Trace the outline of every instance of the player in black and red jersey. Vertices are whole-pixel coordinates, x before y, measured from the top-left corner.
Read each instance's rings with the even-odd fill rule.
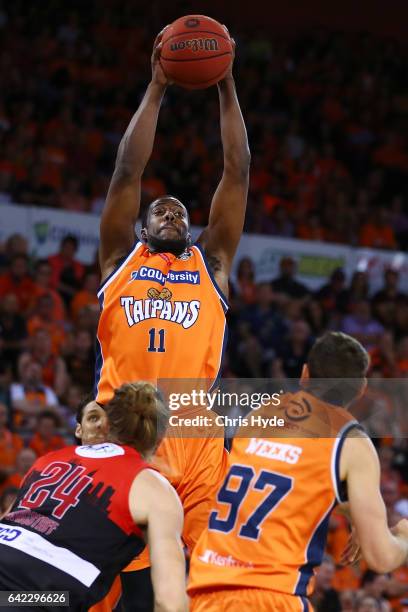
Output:
[[[154,386],[148,383],[123,384],[105,408],[109,427],[107,442],[84,446],[71,446],[39,458],[25,477],[16,502],[0,523],[0,590],[70,591],[69,610],[86,611],[107,593],[115,577],[144,546],[147,539],[152,565],[152,578],[155,596],[155,609],[165,612],[185,612],[187,608],[185,589],[185,564],[180,537],[183,521],[182,508],[174,489],[162,476],[150,468],[145,460],[154,450],[164,433],[168,420],[168,411]]]

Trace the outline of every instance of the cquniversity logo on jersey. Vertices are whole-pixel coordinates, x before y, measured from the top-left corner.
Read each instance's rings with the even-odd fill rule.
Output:
[[[169,271],[166,276],[161,270],[145,266],[141,266],[138,270],[131,272],[131,280],[146,280],[155,281],[163,285],[166,283],[183,283],[196,285],[200,284],[200,271],[194,271],[183,270],[179,271]]]
[[[124,311],[129,328],[142,321],[153,318],[170,321],[180,325],[185,329],[192,327],[198,318],[201,304],[199,300],[183,301],[173,301],[162,299],[136,299],[132,296],[121,296],[120,303]]]

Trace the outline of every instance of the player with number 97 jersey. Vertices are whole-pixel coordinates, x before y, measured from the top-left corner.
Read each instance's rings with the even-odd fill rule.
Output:
[[[312,610],[306,598],[312,591],[313,568],[320,564],[324,550],[330,514],[337,502],[342,501],[338,467],[339,455],[347,432],[359,425],[346,410],[327,404],[309,393],[302,392],[284,395],[277,410],[278,416],[286,418],[286,434],[279,438],[266,438],[264,432],[253,429],[253,437],[235,437],[229,460],[229,470],[218,495],[214,510],[210,514],[209,523],[195,547],[190,568],[189,592],[192,612],[231,610],[257,609],[284,612]],[[270,416],[272,411],[270,407],[258,412],[265,417]],[[287,435],[289,425],[295,433]],[[297,418],[304,429],[298,429]]]

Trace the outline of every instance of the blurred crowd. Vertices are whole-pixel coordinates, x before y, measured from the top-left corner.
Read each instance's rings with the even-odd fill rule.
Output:
[[[379,38],[368,33],[348,34],[320,29],[288,39],[281,36],[267,37],[262,32],[250,33],[234,14],[228,24],[237,42],[235,74],[253,157],[246,231],[389,249],[406,248],[408,232],[407,189],[408,152],[407,148],[408,78],[406,50],[393,40]],[[28,7],[23,0],[0,2],[0,79],[3,85],[0,101],[0,200],[56,207],[60,209],[100,213],[119,141],[132,114],[136,109],[149,79],[151,46],[156,33],[170,20],[189,10],[181,0],[166,5],[153,1],[148,9],[137,2],[109,1],[70,2],[69,9],[62,0],[47,0]],[[216,88],[192,92],[170,87],[160,117],[155,151],[142,182],[144,203],[165,192],[174,194],[187,204],[194,224],[205,224],[213,191],[223,169],[218,126],[219,116]]]
[[[368,34],[352,35],[319,30],[289,39],[253,37],[239,23],[233,33],[237,41],[235,77],[248,128],[253,159],[246,231],[389,249],[406,248],[408,244],[407,183],[407,57],[395,41],[376,38]],[[102,7],[92,0],[86,3],[47,0],[28,7],[22,0],[0,3],[0,167],[0,205],[10,202],[101,214],[117,147],[149,79],[149,59],[154,34],[163,26],[167,11],[153,1],[148,11],[138,3],[107,0]],[[356,271],[351,280],[338,268],[316,292],[298,281],[295,261],[288,256],[280,261],[280,275],[257,284],[252,260],[240,260],[236,279],[230,285],[229,337],[222,374],[229,378],[298,378],[314,339],[326,330],[341,330],[358,338],[370,353],[370,396],[352,407],[364,422],[379,451],[382,471],[382,489],[390,524],[408,515],[408,420],[406,416],[408,377],[408,296],[401,289],[398,269],[385,270],[383,287],[373,294],[366,272]],[[99,265],[84,266],[76,257],[78,244],[75,236],[65,236],[57,253],[46,259],[32,259],[25,237],[15,234],[0,246],[0,511],[5,509],[35,457],[73,442],[76,410],[81,399],[93,390],[94,342],[99,313],[96,293],[99,282]],[[159,123],[155,152],[143,178],[143,204],[166,192],[174,194],[187,204],[193,223],[206,225],[211,197],[222,168],[218,123],[218,103],[215,89],[191,93],[172,87],[166,96]],[[362,562],[353,568],[340,568],[341,551],[348,539],[347,519],[336,513],[331,520],[327,557],[318,573],[314,602],[317,612],[379,612],[408,610],[403,602],[408,595],[408,575],[405,569],[386,577],[369,572]],[[188,11],[183,3],[176,1],[170,19]],[[377,407],[373,417],[367,403]]]

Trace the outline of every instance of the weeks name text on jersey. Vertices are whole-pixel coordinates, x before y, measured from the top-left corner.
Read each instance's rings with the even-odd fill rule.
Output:
[[[285,462],[291,464],[297,464],[303,449],[300,447],[289,444],[273,442],[264,439],[252,438],[249,443],[245,451],[246,454],[254,454],[258,456]]]

